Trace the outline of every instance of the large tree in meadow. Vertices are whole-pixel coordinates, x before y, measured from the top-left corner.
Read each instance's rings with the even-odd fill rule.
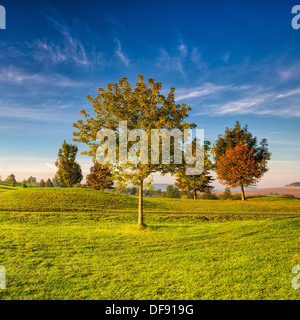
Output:
[[[58,168],[57,175],[61,186],[71,187],[77,183],[81,182],[82,178],[83,178],[81,169],[80,165],[76,161],[76,156],[78,151],[78,147],[76,145],[68,144],[65,140],[60,149],[59,149],[57,162],[56,160],[55,164]]]
[[[235,147],[227,150],[220,158],[217,162],[216,167],[217,176],[221,183],[233,187],[240,187],[241,189],[242,200],[246,200],[245,199],[244,187],[251,186],[255,185],[258,182],[265,172],[265,167],[263,163],[257,160],[254,150],[249,148],[243,143],[239,142]]]
[[[144,151],[148,151],[147,156],[149,160],[147,164],[140,161],[122,161],[110,164],[114,175],[114,179],[126,184],[130,184],[138,186],[139,190],[139,206],[138,225],[143,226],[143,185],[148,182],[150,173],[160,171],[163,175],[169,172],[174,174],[176,166],[172,160],[172,151],[169,164],[163,164],[162,161],[158,164],[151,164],[151,146],[148,145],[148,150],[137,149],[142,135],[135,132],[135,136],[130,135],[134,129],[142,129],[148,137],[147,140],[151,138],[151,129],[178,129],[182,131],[186,129],[194,128],[196,126],[185,121],[191,109],[184,104],[176,104],[174,96],[175,89],[171,88],[167,96],[161,95],[162,84],[151,78],[145,83],[142,75],[138,75],[138,81],[133,89],[125,76],[116,83],[107,84],[106,89],[99,88],[97,97],[93,98],[90,95],[87,97],[92,106],[94,115],[91,115],[84,110],[80,111],[84,119],[78,121],[73,125],[77,130],[74,134],[74,141],[85,143],[90,149],[81,153],[91,156],[96,160],[97,150],[99,146],[99,142],[97,142],[97,133],[101,130],[106,128],[114,131],[116,136],[116,147],[117,159],[121,151],[120,139],[124,138],[128,142],[125,150],[129,157],[136,154],[138,159]],[[120,121],[127,121],[127,125],[126,132],[118,130]]]
[[[240,123],[237,120],[234,129],[226,128],[224,135],[219,135],[217,141],[212,149],[212,153],[215,162],[214,166],[218,174],[217,164],[221,157],[225,154],[228,149],[233,149],[240,143],[248,147],[248,149],[253,151],[253,155],[255,159],[255,162],[259,165],[259,169],[261,173],[261,176],[268,171],[267,162],[270,158],[271,154],[269,152],[268,148],[267,139],[262,139],[258,144],[257,137],[253,137],[252,133],[248,132],[248,126],[241,127]],[[242,197],[244,194],[244,188],[245,184],[243,184],[239,186],[241,187]],[[240,171],[244,168],[239,161]]]

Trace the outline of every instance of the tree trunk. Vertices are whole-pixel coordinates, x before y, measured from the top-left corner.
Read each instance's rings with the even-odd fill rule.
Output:
[[[197,192],[195,188],[194,193],[194,199],[197,199]]]
[[[242,200],[244,201],[245,200],[245,196],[244,189],[243,185],[241,183],[241,190]]]
[[[144,225],[143,222],[143,180],[140,181],[139,190],[139,205],[138,220],[138,224],[140,227]]]

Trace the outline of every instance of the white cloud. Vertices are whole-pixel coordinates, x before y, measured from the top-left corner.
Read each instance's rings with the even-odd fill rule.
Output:
[[[300,94],[300,88],[296,88],[298,89],[291,90],[284,93],[279,94],[275,97],[277,98],[278,98],[278,99],[287,97],[295,95]]]
[[[116,39],[117,47],[115,50],[115,55],[121,60],[124,65],[128,67],[130,62],[129,58],[126,56],[122,49],[121,43],[120,43],[119,39]]]
[[[176,101],[181,101],[179,100],[201,97],[207,95],[213,94],[220,91],[225,89],[229,87],[225,86],[219,85],[210,84],[212,83],[208,83],[200,87],[187,89],[179,89],[175,92],[179,95],[176,97]]]
[[[55,86],[66,87],[78,87],[89,86],[90,83],[82,81],[75,81],[63,75],[55,73],[50,74],[40,73],[32,73],[26,72],[13,66],[9,66],[0,70],[0,76],[3,81],[10,83],[26,85],[30,86],[34,84],[35,86],[41,84],[50,84]]]

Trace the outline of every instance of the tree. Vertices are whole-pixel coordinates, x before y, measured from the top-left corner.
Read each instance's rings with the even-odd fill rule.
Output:
[[[27,181],[24,179],[22,182],[22,186],[23,188],[27,188]]]
[[[134,196],[137,194],[137,188],[136,187],[132,187],[130,190],[130,194]]]
[[[45,184],[45,187],[53,187],[53,184],[51,180],[50,179],[49,177]]]
[[[128,135],[128,130],[141,129],[150,137],[151,135],[151,129],[165,129],[170,130],[174,128],[181,130],[194,128],[195,125],[187,123],[185,119],[191,109],[184,104],[180,105],[175,103],[174,89],[173,87],[165,98],[160,92],[162,84],[150,78],[146,84],[142,75],[138,75],[138,81],[133,90],[126,77],[121,78],[117,83],[107,84],[106,91],[102,88],[99,88],[97,97],[93,98],[90,95],[87,97],[93,108],[94,116],[90,116],[85,110],[80,110],[84,120],[79,120],[72,125],[78,130],[73,133],[74,137],[73,141],[85,143],[90,149],[81,153],[87,155],[96,159],[99,142],[97,142],[97,133],[101,130],[106,128],[114,131],[116,136],[116,141],[117,157],[120,156],[120,140],[124,135],[126,139]],[[151,164],[150,157],[151,149],[148,145],[148,163],[122,161],[122,164],[117,162],[111,165],[112,170],[115,180],[119,180],[126,185],[131,184],[139,188],[138,226],[143,226],[143,184],[147,185],[149,175],[153,172],[170,173],[174,174],[176,166],[172,160],[172,154],[170,164]],[[119,121],[126,121],[127,124],[126,131],[119,133]],[[138,144],[138,141],[130,141],[128,138],[127,153]],[[141,149],[136,153],[137,157],[141,154]]]
[[[254,149],[250,149],[244,144],[240,142],[233,148],[228,149],[220,158],[217,162],[216,166],[216,170],[218,178],[222,184],[228,185],[232,187],[241,187],[242,200],[246,200],[245,199],[244,187],[255,185],[266,171],[264,163],[260,162],[255,155]]]
[[[114,186],[117,193],[120,194],[124,193],[126,191],[126,187],[125,189],[124,184],[117,180]]]
[[[234,129],[226,128],[224,135],[219,135],[217,141],[212,149],[212,153],[214,157],[214,167],[216,170],[217,163],[227,150],[235,148],[237,144],[241,143],[245,145],[248,149],[253,150],[253,155],[255,156],[255,160],[259,165],[262,175],[268,171],[267,164],[267,160],[269,160],[271,155],[268,150],[268,145],[266,139],[262,139],[258,145],[257,138],[252,136],[252,134],[248,131],[248,127],[246,124],[243,129],[237,120]],[[242,196],[244,193],[244,185],[242,185],[241,188]]]
[[[161,196],[164,198],[180,198],[180,193],[178,189],[178,188],[175,187],[171,185],[167,186],[165,193],[164,191]]]
[[[110,189],[113,187],[114,183],[113,183],[111,170],[110,170],[108,165],[101,165],[100,163],[96,162],[90,169],[90,173],[91,174],[87,175],[86,180],[88,188],[97,190],[101,190]]]
[[[14,174],[10,174],[6,179],[6,183],[7,182],[12,186],[14,187],[16,184],[16,180]]]
[[[233,198],[231,191],[229,187],[226,187],[224,191],[224,192],[220,197],[221,200],[232,200]]]
[[[187,175],[185,172],[185,166],[179,169],[176,174],[176,179],[175,186],[184,191],[192,191],[195,199],[197,199],[197,192],[204,192],[213,189],[213,186],[210,185],[213,180],[214,180],[209,172],[212,168],[212,163],[209,157],[210,145],[210,141],[205,141],[204,146],[204,168],[201,174],[197,175]]]
[[[39,187],[45,187],[45,181],[42,179],[39,184]]]
[[[57,174],[61,186],[71,187],[77,183],[80,183],[83,177],[80,165],[75,161],[78,150],[78,148],[76,145],[68,144],[65,140],[61,148],[58,153],[58,158],[55,164],[58,169]]]
[[[32,185],[32,183],[36,183],[36,178],[32,176],[31,176],[27,179],[27,183],[30,185]]]
[[[57,175],[57,174],[53,177],[55,178],[52,178],[53,187],[60,187],[59,179]]]

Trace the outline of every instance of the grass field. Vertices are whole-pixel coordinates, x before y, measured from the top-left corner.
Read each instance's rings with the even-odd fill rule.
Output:
[[[300,263],[299,239],[300,217],[229,215],[221,216],[210,213],[288,213],[292,215],[300,211],[300,200],[274,197],[249,199],[244,203],[239,201],[203,200],[145,199],[145,229],[136,228],[137,215],[128,213],[137,211],[137,198],[83,189],[57,189],[33,188],[24,190],[8,191],[0,194],[0,264],[6,268],[7,288],[0,291],[0,299],[295,299],[299,299],[300,291],[292,289],[292,267]]]

